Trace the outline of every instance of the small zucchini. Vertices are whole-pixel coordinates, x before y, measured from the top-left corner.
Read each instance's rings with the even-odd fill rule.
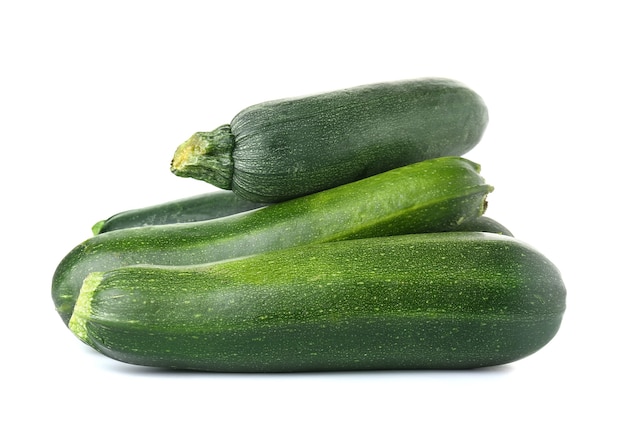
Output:
[[[217,219],[199,222],[140,227],[132,229],[113,231],[89,238],[69,252],[58,266],[53,276],[52,295],[57,311],[65,322],[69,321],[81,285],[88,273],[137,264],[172,265],[185,265],[205,263],[252,255],[293,246],[352,238],[382,236],[419,232],[452,230],[464,221],[480,216],[484,210],[486,196],[492,189],[479,174],[479,166],[468,160],[456,157],[444,157],[413,164],[328,190],[255,210]]]
[[[456,228],[453,231],[473,232],[483,232],[499,234],[513,237],[512,232],[506,227],[499,222],[491,218],[485,216],[481,216],[477,218],[467,219]]]
[[[262,202],[277,202],[320,191],[422,160],[446,156],[460,156],[472,149],[481,139],[488,122],[487,108],[479,95],[456,81],[438,78],[426,78],[414,80],[374,84],[304,97],[271,101],[249,107],[237,114],[231,122],[210,132],[198,132],[177,148],[171,164],[171,171],[178,176],[201,179],[223,189],[231,189],[247,200]]]
[[[525,357],[541,349],[557,334],[565,308],[566,289],[557,268],[543,255],[515,238],[496,234],[456,232],[397,236],[342,241],[298,247],[220,263],[190,267],[135,266],[88,274],[68,327],[82,340],[110,358],[137,365],[224,372],[272,372],[389,369],[464,369],[505,364]]]
[[[142,208],[124,211],[99,222],[92,227],[92,233],[96,235],[120,229],[152,225],[163,225],[167,224],[191,222],[214,219],[262,207],[263,204],[251,202],[241,198],[231,191],[220,190],[212,192]]]

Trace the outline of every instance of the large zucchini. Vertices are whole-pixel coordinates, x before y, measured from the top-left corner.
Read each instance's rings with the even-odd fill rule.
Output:
[[[401,166],[435,157],[464,155],[479,142],[488,122],[488,112],[483,100],[474,91],[453,80],[436,78],[421,79],[368,85],[299,98],[271,101],[249,107],[237,114],[231,122],[210,132],[198,132],[177,148],[170,169],[177,175],[204,180],[221,188],[233,190],[247,200],[263,202],[276,202],[334,187]]]
[[[91,228],[94,235],[121,229],[153,225],[161,225],[177,223],[193,222],[214,219],[262,207],[263,204],[251,202],[241,198],[231,191],[219,190],[212,192],[166,202],[146,207],[123,211],[97,223]]]
[[[382,369],[464,369],[509,363],[536,352],[551,340],[559,328],[565,308],[566,291],[558,270],[547,258],[529,246],[509,236],[479,233],[434,233],[342,241],[298,247],[211,265],[188,267],[137,266],[92,273],[86,278],[69,325],[79,338],[107,356],[130,364],[213,371],[257,372]]]
[[[465,220],[480,216],[484,210],[485,198],[492,189],[479,174],[479,165],[462,158],[444,157],[413,164],[332,189],[251,211],[213,220],[191,223],[150,226],[108,232],[88,239],[70,251],[57,267],[53,278],[52,295],[57,311],[67,324],[84,278],[92,271],[104,271],[126,265],[143,264],[184,265],[204,263],[251,255],[292,246],[351,238],[393,235],[416,232],[452,230]]]

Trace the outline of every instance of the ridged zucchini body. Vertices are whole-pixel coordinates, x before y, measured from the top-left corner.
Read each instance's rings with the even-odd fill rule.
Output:
[[[565,308],[566,290],[558,270],[544,255],[513,237],[494,234],[457,232],[398,236],[342,241],[297,247],[221,263],[191,267],[136,266],[91,273],[84,282],[69,328],[82,340],[109,357],[131,364],[222,372],[270,372],[393,369],[464,369],[505,364],[525,357],[544,347],[557,333]]]
[[[196,222],[215,219],[263,207],[265,204],[250,202],[239,197],[231,191],[216,191],[209,193],[190,197],[142,208],[124,211],[99,222],[93,226],[92,231],[94,235],[121,229],[146,226]],[[455,231],[466,231],[489,232],[508,235],[513,235],[504,225],[484,215],[476,218],[470,218],[463,221],[458,225],[450,228]]]
[[[433,159],[399,168],[335,188],[252,211],[212,220],[190,223],[140,227],[132,229],[113,231],[89,238],[69,252],[58,266],[53,276],[52,295],[57,311],[66,324],[69,320],[84,277],[92,271],[105,271],[122,266],[138,264],[173,265],[198,264],[236,258],[299,245],[353,238],[383,236],[419,232],[452,230],[464,221],[480,216],[484,210],[486,196],[492,189],[479,174],[479,166],[466,159],[455,157]]]
[[[97,223],[91,228],[94,235],[100,234],[121,229],[152,225],[162,225],[176,223],[192,222],[215,219],[250,210],[261,208],[263,204],[251,202],[241,198],[231,191],[218,190],[213,192],[184,198],[155,205],[121,212]]]
[[[196,133],[176,150],[171,165],[173,174],[203,180],[221,188],[233,190],[247,200],[262,202],[277,202],[320,191],[422,160],[446,156],[461,156],[474,147],[481,139],[488,122],[487,108],[480,96],[467,87],[453,80],[438,78],[424,78],[413,80],[374,84],[298,98],[271,101],[248,107],[236,115],[230,124],[222,125],[213,131]]]

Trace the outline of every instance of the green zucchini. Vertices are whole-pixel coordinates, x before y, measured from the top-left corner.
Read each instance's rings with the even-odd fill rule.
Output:
[[[231,191],[218,191],[210,193],[194,196],[139,209],[129,210],[119,213],[95,224],[92,229],[94,235],[126,228],[130,228],[153,225],[162,225],[210,220],[262,207],[266,205],[243,200]],[[513,235],[507,228],[498,222],[485,216],[466,219],[457,226],[449,227],[450,230],[459,231],[468,231],[489,232],[508,235]]]
[[[237,114],[231,122],[210,132],[198,132],[176,149],[171,165],[172,172],[179,176],[200,179],[224,189],[231,189],[247,200],[262,202],[277,202],[320,191],[422,160],[446,156],[460,156],[472,149],[481,139],[488,122],[487,108],[479,95],[456,81],[438,78],[426,78],[414,80],[374,84],[298,98],[272,101],[250,106]]]
[[[512,232],[509,229],[499,222],[491,218],[484,216],[479,216],[481,217],[468,219],[455,228],[454,231],[471,232],[483,232],[499,234],[509,236],[513,236]]]
[[[167,224],[191,222],[214,219],[259,208],[265,205],[259,203],[251,202],[241,198],[231,191],[219,190],[212,192],[167,202],[147,207],[124,211],[99,222],[92,227],[92,233],[96,235],[120,229],[152,225],[163,225]]]
[[[468,160],[456,157],[444,157],[409,165],[332,189],[251,211],[222,218],[199,222],[140,227],[132,229],[113,231],[89,238],[69,252],[57,267],[52,281],[52,296],[57,310],[64,322],[68,322],[84,278],[92,271],[104,271],[126,265],[142,264],[183,265],[206,263],[256,254],[298,245],[362,237],[370,237],[427,231],[451,230],[465,220],[477,217],[483,214],[486,196],[492,189],[479,174],[479,166]]]
[[[512,237],[494,234],[457,232],[398,236],[342,241],[297,247],[221,263],[191,267],[136,266],[92,273],[86,279],[68,327],[82,340],[109,357],[132,364],[210,371],[241,372],[269,372],[388,369],[464,369],[505,364],[528,356],[544,346],[557,334],[565,308],[566,289],[557,268],[539,252]]]

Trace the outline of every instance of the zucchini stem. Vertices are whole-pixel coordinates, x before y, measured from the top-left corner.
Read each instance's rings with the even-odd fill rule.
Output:
[[[85,279],[76,302],[72,315],[68,324],[69,329],[82,341],[87,344],[91,345],[88,335],[86,323],[91,316],[91,305],[94,293],[98,287],[103,278],[103,272],[91,272]]]
[[[204,181],[223,189],[231,189],[233,172],[234,168],[232,154],[235,144],[235,140],[229,125],[223,125],[212,131],[208,132],[197,132],[177,148],[171,163],[171,172],[180,177],[189,177]]]

